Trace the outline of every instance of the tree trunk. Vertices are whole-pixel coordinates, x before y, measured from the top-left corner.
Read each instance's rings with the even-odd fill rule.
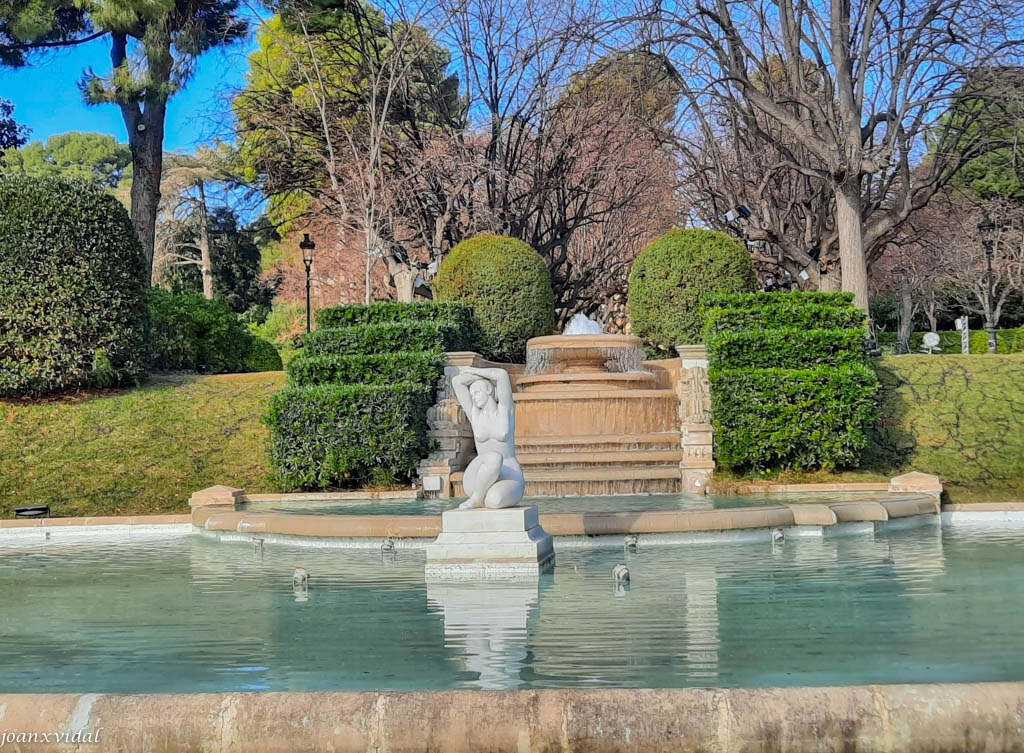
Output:
[[[897,354],[905,354],[911,352],[911,336],[913,325],[913,304],[912,300],[911,289],[909,285],[903,285],[900,289],[900,300],[899,304],[900,316],[899,328],[897,340]]]
[[[204,183],[200,180],[197,184],[199,198],[197,210],[199,215],[199,245],[201,257],[200,266],[202,276],[203,296],[208,300],[213,300],[214,296],[211,248],[209,233],[208,213],[205,195]]]
[[[155,229],[161,195],[160,188],[166,108],[166,94],[160,85],[169,82],[173,61],[170,54],[170,36],[165,34],[152,40],[146,47],[148,74],[155,83],[148,91],[141,106],[137,101],[118,102],[126,127],[133,168],[130,216],[143,248],[148,280],[152,279],[155,250]],[[115,72],[127,63],[127,36],[116,32],[112,36],[111,59]]]
[[[859,178],[847,180],[835,188],[837,228],[840,256],[842,290],[854,293],[854,305],[868,313],[867,265],[863,245],[863,226],[861,214],[861,190]]]
[[[415,270],[408,269],[405,269],[394,272],[393,279],[398,301],[410,303],[414,301],[416,274]]]
[[[374,259],[370,251],[367,249],[364,270],[364,304],[368,306],[371,302],[371,270]]]
[[[928,295],[925,307],[925,314],[929,322],[929,331],[938,332],[937,317],[938,303],[934,292],[928,293]]]
[[[821,274],[819,277],[818,289],[825,292],[836,292],[841,290],[842,277],[840,273],[839,265],[833,265],[829,270],[827,274]]]

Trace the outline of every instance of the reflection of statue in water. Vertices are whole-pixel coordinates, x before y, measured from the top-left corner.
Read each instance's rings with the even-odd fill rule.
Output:
[[[451,381],[459,402],[468,416],[473,430],[477,453],[464,474],[463,485],[469,498],[460,505],[460,509],[484,507],[494,509],[514,506],[524,497],[525,481],[522,469],[515,456],[515,429],[514,406],[511,382],[506,370],[498,368],[463,367]]]

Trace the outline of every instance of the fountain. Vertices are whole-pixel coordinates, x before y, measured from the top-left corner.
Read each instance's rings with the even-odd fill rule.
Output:
[[[538,337],[528,341],[525,372],[516,378],[517,455],[526,475],[528,495],[624,494],[679,491],[682,485],[680,466],[682,458],[678,396],[672,387],[677,379],[668,368],[645,366],[642,340],[629,335],[604,334],[597,323],[578,313],[568,324],[563,335]]]
[[[578,388],[608,389],[619,390],[652,388],[656,383],[656,376],[643,366],[644,357],[642,341],[635,336],[604,334],[599,324],[580,314],[575,314],[566,327],[563,335],[537,337],[528,341],[525,374],[518,379],[518,388],[524,392],[557,391]]]

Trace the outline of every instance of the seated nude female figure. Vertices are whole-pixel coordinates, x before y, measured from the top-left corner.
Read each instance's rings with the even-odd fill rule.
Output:
[[[510,378],[505,370],[498,368],[463,367],[452,383],[457,398],[469,418],[473,430],[477,454],[464,473],[463,485],[469,497],[459,509],[486,508],[495,509],[515,506],[524,497],[525,481],[522,469],[515,456],[515,425],[513,396]]]

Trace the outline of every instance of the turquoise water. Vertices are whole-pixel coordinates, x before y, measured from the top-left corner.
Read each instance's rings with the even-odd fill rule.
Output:
[[[182,692],[260,690],[742,686],[1024,680],[1024,533],[964,533],[927,526],[904,531],[770,543],[641,546],[640,551],[567,549],[559,551],[556,569],[531,586],[426,586],[421,551],[330,550],[220,543],[196,536],[158,542],[0,547],[0,692]],[[627,563],[633,577],[629,590],[616,589],[610,570],[621,561]],[[297,565],[312,573],[307,599],[293,590],[292,573]]]
[[[796,503],[825,503],[876,498],[882,494],[853,494],[827,493],[811,495],[775,493],[770,495],[711,495],[671,494],[563,497],[531,497],[526,501],[531,505],[536,505],[541,513],[585,512],[686,511],[777,505]],[[276,502],[258,502],[239,505],[239,509],[256,512],[283,512],[332,515],[337,514],[366,515],[378,514],[399,515],[439,515],[446,510],[456,508],[464,498],[452,499],[388,500],[364,499],[326,502],[296,501],[286,503]]]

